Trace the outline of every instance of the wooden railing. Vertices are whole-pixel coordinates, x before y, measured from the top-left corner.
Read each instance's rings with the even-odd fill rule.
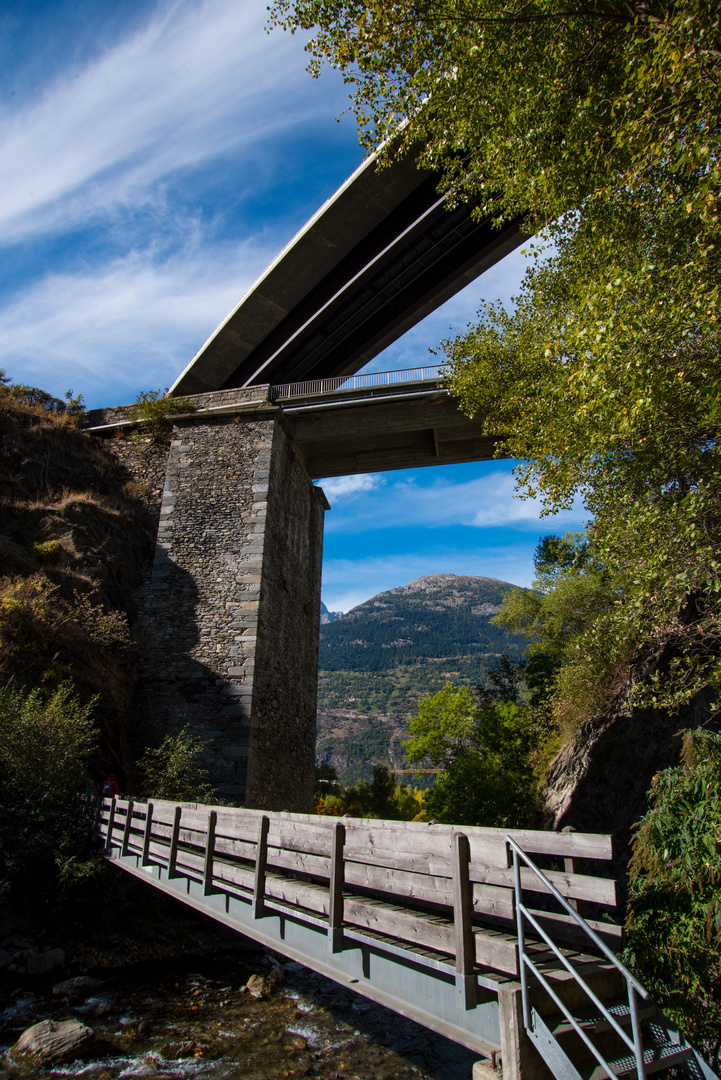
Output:
[[[589,834],[493,829],[327,817],[179,804],[159,800],[143,803],[117,799],[102,802],[98,822],[107,850],[139,857],[138,866],[161,865],[170,878],[182,876],[201,884],[205,896],[224,891],[248,901],[257,920],[268,910],[294,912],[327,928],[329,951],[340,950],[344,936],[369,935],[450,964],[461,983],[480,967],[514,976],[519,974],[513,875],[506,836],[511,835],[528,853],[555,858],[556,866],[545,871],[559,893],[575,905],[583,901],[612,908],[616,903],[615,881],[581,871],[582,859],[609,860],[612,855],[611,837]],[[535,915],[560,938],[573,941],[577,926],[571,917],[545,911],[542,899]],[[615,924],[603,921],[589,923],[608,942],[618,945],[622,929]],[[533,872],[522,870],[523,888],[532,894],[545,892]]]

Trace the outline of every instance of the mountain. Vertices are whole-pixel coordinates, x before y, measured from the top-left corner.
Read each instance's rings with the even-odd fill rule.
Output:
[[[396,768],[403,767],[402,739],[406,737],[409,722],[422,698],[442,688],[446,683],[473,686],[483,682],[488,671],[496,666],[504,653],[519,660],[526,643],[525,639],[508,634],[490,622],[505,595],[515,586],[493,578],[434,573],[378,595],[321,627],[319,664],[317,761],[332,764],[346,783],[371,775],[371,762],[382,760]]]
[[[340,612],[330,612],[325,604],[322,601],[320,607],[321,608],[320,621],[320,625],[325,625],[334,621],[341,617],[344,613]]]

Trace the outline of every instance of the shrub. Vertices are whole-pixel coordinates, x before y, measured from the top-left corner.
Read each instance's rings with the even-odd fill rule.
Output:
[[[654,804],[638,825],[630,868],[630,895],[626,952],[628,961],[665,1010],[693,1044],[704,1046],[713,1069],[718,1070],[721,1041],[721,735],[698,730],[684,734],[682,766],[665,770],[654,778],[651,793]]]
[[[175,801],[219,804],[216,790],[208,781],[208,772],[200,765],[199,760],[204,748],[202,740],[191,732],[187,724],[176,736],[166,735],[159,747],[148,749],[137,764],[141,775],[140,790],[142,795]]]
[[[85,877],[96,866],[91,851],[91,822],[78,796],[83,789],[86,764],[97,744],[97,732],[92,719],[93,701],[85,705],[80,703],[71,684],[66,681],[47,700],[36,690],[29,693],[10,689],[0,689],[0,896],[32,913],[56,907],[59,888],[73,876]]]
[[[140,438],[149,437],[155,442],[160,442],[166,438],[172,426],[172,419],[173,415],[195,411],[196,406],[183,398],[169,398],[167,388],[165,391],[157,390],[142,392],[138,397],[129,412],[130,419],[143,421],[142,425],[134,432],[134,436]]]
[[[57,540],[51,540],[43,542],[36,542],[33,546],[33,554],[37,561],[44,565],[56,565],[61,559],[63,552],[63,548]]]

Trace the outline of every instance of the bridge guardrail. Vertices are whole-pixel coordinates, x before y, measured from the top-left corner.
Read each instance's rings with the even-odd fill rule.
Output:
[[[403,384],[437,380],[441,378],[445,369],[443,365],[433,365],[416,368],[377,372],[359,375],[343,376],[300,382],[272,385],[269,390],[269,398],[272,402],[302,397],[314,396],[334,392],[350,392]]]

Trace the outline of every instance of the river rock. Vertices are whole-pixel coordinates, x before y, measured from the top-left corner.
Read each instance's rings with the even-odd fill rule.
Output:
[[[73,1060],[83,1054],[91,1048],[95,1040],[93,1030],[76,1020],[60,1021],[45,1020],[26,1029],[12,1048],[11,1053],[15,1058],[27,1055],[33,1055],[46,1060],[56,1061]]]
[[[65,980],[53,986],[52,991],[53,995],[72,997],[76,998],[89,996],[103,985],[102,980],[97,979],[87,976],[79,976]]]
[[[270,996],[274,988],[283,981],[283,969],[276,965],[265,977],[255,974],[251,976],[246,985],[248,992],[256,999]]]

